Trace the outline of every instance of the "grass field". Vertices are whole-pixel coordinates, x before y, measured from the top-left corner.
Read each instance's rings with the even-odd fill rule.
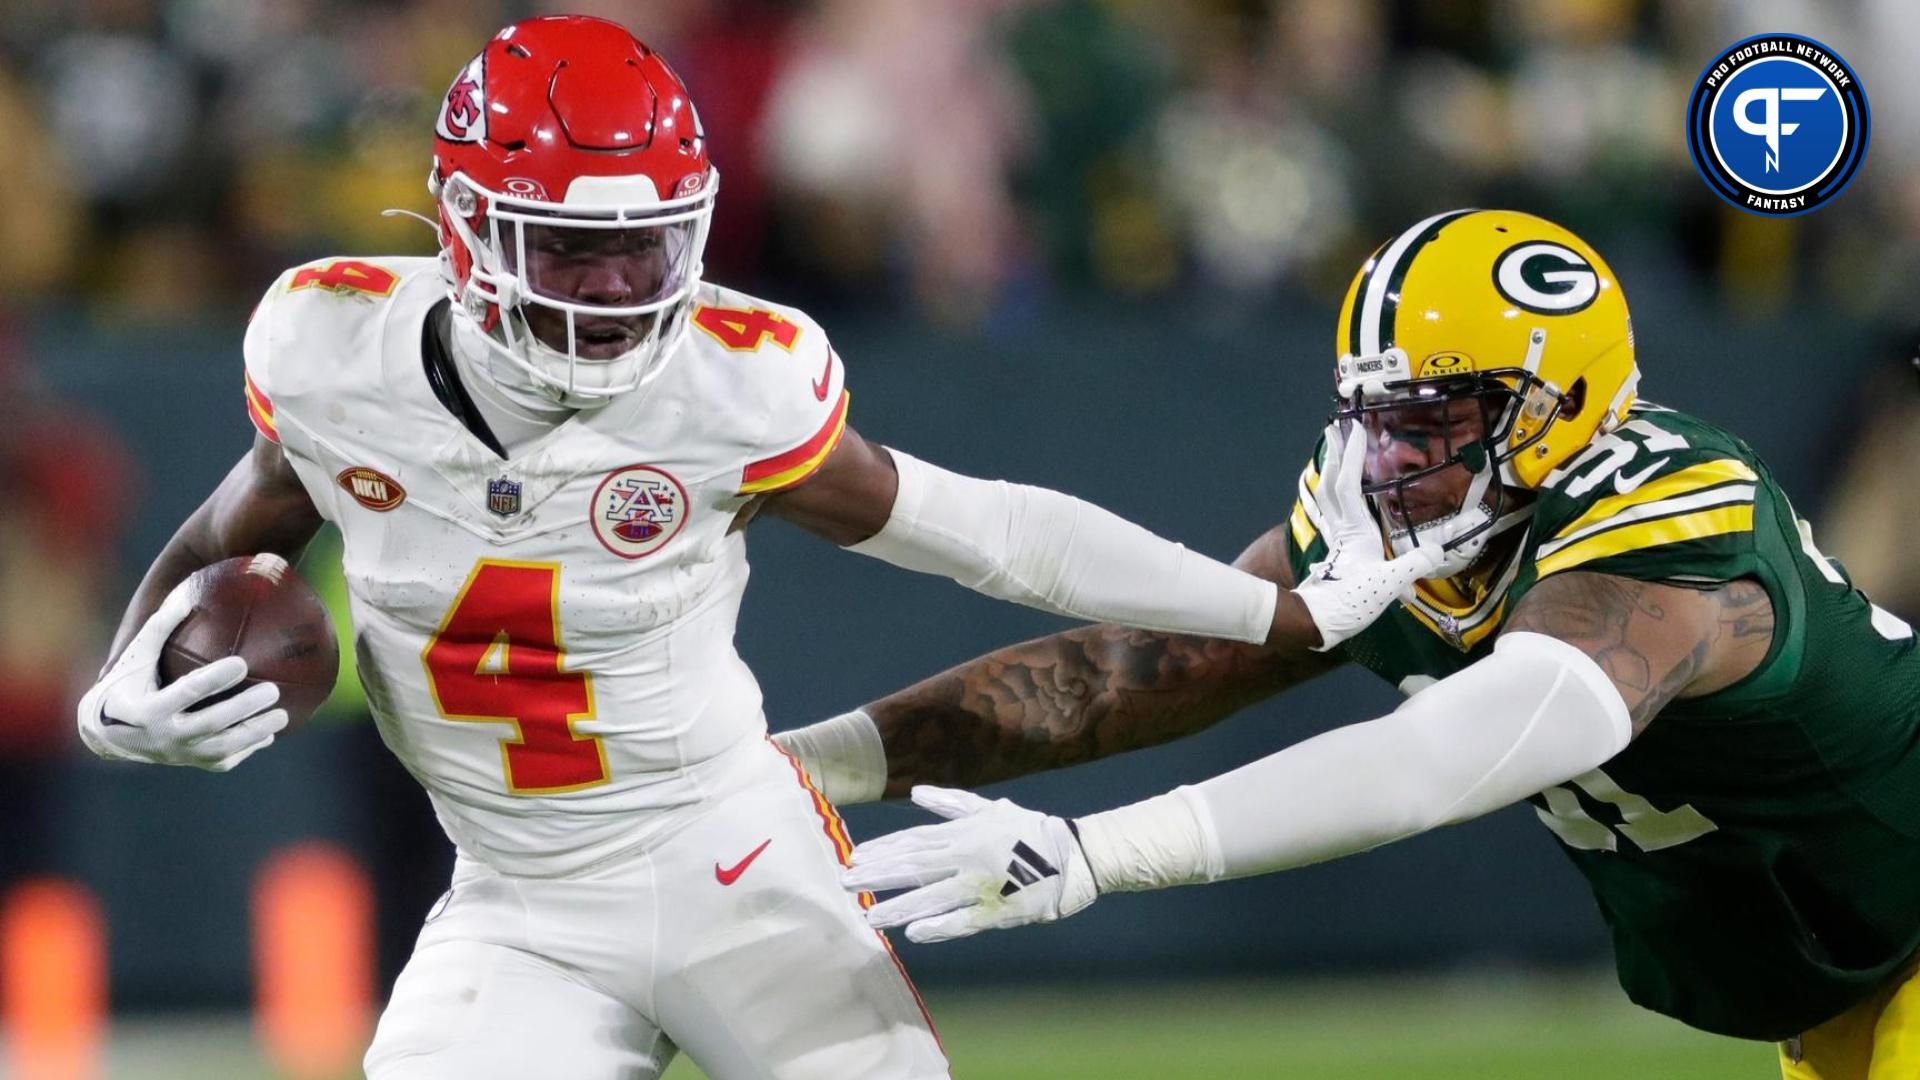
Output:
[[[1523,980],[1507,982],[1465,981],[1169,986],[1121,991],[1028,991],[1002,996],[950,993],[928,1001],[958,1077],[1000,1080],[1161,1080],[1172,1078],[1285,1078],[1289,1080],[1756,1080],[1779,1077],[1772,1047],[1703,1035],[1631,1006],[1609,980]],[[702,1073],[683,1061],[667,1073],[668,1080],[696,1080]]]
[[[1339,983],[1166,985],[1131,989],[955,991],[928,995],[957,1076],[966,1080],[1185,1080],[1191,1078],[1318,1080],[1766,1080],[1779,1076],[1772,1047],[1705,1036],[1632,1007],[1606,979],[1513,979]],[[238,1017],[188,1020],[160,1017],[117,1025],[105,1075],[130,1080],[265,1080],[273,1075],[253,1051],[247,1023]],[[700,1080],[700,1071],[683,1059],[668,1072],[666,1080]]]

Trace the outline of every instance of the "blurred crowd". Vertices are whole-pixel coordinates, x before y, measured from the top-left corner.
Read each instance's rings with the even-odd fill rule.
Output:
[[[241,308],[277,269],[327,252],[428,252],[431,233],[383,208],[425,209],[431,116],[452,74],[498,24],[536,11],[576,10],[619,19],[662,50],[694,90],[725,185],[708,263],[713,275],[751,287],[775,281],[791,299],[910,304],[941,321],[980,325],[1058,288],[1143,297],[1203,288],[1232,301],[1288,283],[1331,294],[1372,245],[1405,222],[1451,204],[1506,204],[1547,209],[1598,243],[1660,246],[1732,304],[1763,308],[1804,289],[1864,317],[1905,318],[1895,280],[1920,262],[1920,132],[1882,124],[1852,200],[1874,210],[1781,223],[1729,212],[1691,174],[1680,117],[1704,58],[1744,33],[1789,27],[1842,45],[1879,111],[1911,116],[1920,105],[1919,28],[1907,0],[577,0],[8,0],[0,28],[0,136],[9,150],[9,198],[0,201],[0,295],[82,303],[103,316],[162,320]]]
[[[1911,341],[1910,281],[1920,280],[1920,125],[1882,123],[1844,210],[1787,220],[1754,218],[1721,205],[1695,176],[1684,146],[1682,108],[1702,64],[1718,48],[1757,30],[1792,29],[1834,43],[1855,67],[1881,116],[1920,116],[1920,21],[1905,0],[394,0],[6,0],[0,20],[0,145],[7,147],[7,196],[0,200],[0,315],[126,326],[236,321],[283,266],[333,253],[430,253],[432,232],[387,208],[426,211],[432,117],[453,74],[499,24],[559,9],[612,17],[661,49],[693,89],[724,184],[707,258],[711,277],[807,306],[876,304],[961,328],[1001,326],[1054,294],[1188,300],[1222,311],[1290,288],[1332,303],[1367,250],[1404,224],[1446,206],[1505,205],[1541,210],[1656,272],[1635,281],[1680,280],[1739,314],[1811,303]],[[116,486],[125,469],[109,434],[32,388],[24,354],[0,334],[0,716],[59,715],[50,703],[86,674],[47,665],[46,654],[92,656],[84,623],[123,591],[108,549],[63,511],[61,491]],[[1892,485],[1889,496],[1855,482],[1842,500],[1889,578],[1905,566],[1913,486],[1869,454],[1856,472]],[[1895,394],[1884,424],[1912,429],[1911,398]]]

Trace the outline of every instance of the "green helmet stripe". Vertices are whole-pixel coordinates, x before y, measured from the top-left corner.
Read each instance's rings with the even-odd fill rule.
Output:
[[[1396,345],[1397,329],[1397,316],[1400,294],[1409,270],[1422,249],[1435,238],[1446,225],[1476,211],[1468,209],[1440,215],[1428,220],[1391,269],[1382,299],[1378,323],[1380,352]]]

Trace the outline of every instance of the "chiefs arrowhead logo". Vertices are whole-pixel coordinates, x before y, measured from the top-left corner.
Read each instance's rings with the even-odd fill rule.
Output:
[[[457,142],[482,142],[486,139],[485,84],[485,57],[483,53],[471,61],[452,84],[443,103],[436,126],[436,132],[441,138]]]

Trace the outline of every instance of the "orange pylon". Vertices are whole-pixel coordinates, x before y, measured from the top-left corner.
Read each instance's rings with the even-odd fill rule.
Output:
[[[101,1075],[107,1009],[106,930],[97,902],[83,886],[52,878],[35,878],[15,886],[0,901],[0,1025],[6,1031],[7,1061],[0,1073],[25,1080],[88,1080]]]
[[[285,850],[271,859],[257,876],[252,895],[256,981],[255,1030],[270,1061],[284,1076],[299,1079],[340,1077],[355,1066],[371,1035],[375,975],[373,893],[365,872],[345,853],[331,845],[310,841]]]

